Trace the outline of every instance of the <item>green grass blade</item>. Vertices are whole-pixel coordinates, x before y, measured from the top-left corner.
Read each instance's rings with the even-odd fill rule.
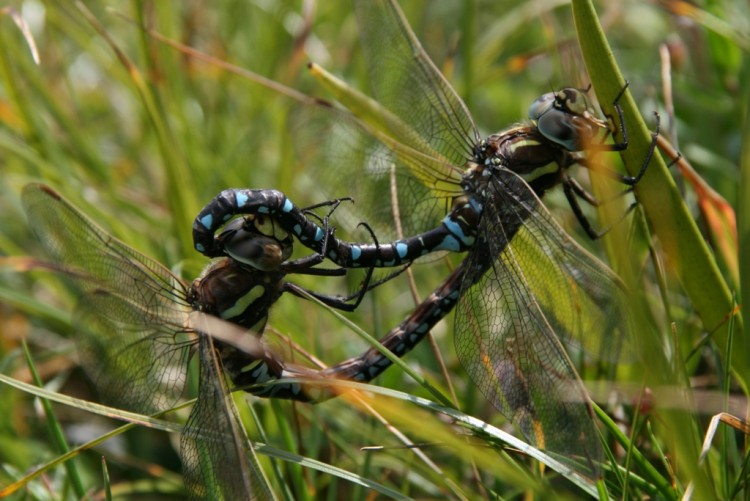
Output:
[[[114,41],[108,33],[106,29],[83,3],[77,2],[77,6],[87,20],[109,45],[130,77],[157,137],[165,172],[167,176],[166,195],[165,199],[169,202],[175,225],[173,232],[180,236],[182,255],[189,255],[193,252],[192,239],[189,226],[177,223],[197,212],[197,198],[192,184],[184,182],[190,179],[188,167],[185,162],[181,152],[175,148],[177,144],[162,107],[158,106],[158,100],[142,73]]]
[[[51,435],[60,453],[68,453],[70,449],[66,440],[60,423],[57,419],[49,400],[45,399],[40,399],[47,419],[47,424]],[[85,489],[82,481],[76,466],[73,462],[66,462],[65,467],[77,497],[82,498],[85,494]],[[43,387],[43,383],[38,373],[27,344],[24,342],[23,347],[27,365],[37,386]]]
[[[717,343],[724,345],[726,341],[728,318],[733,312],[732,295],[695,223],[690,214],[664,162],[659,155],[654,155],[652,162],[636,190],[639,202],[644,206],[648,219],[677,273],[684,288],[708,331],[714,333]],[[575,0],[572,5],[580,44],[591,80],[603,109],[609,116],[615,116],[612,103],[625,85],[625,80],[620,73],[595,12],[592,2],[585,0]],[[630,93],[626,92],[620,102],[622,106],[631,146],[621,154],[629,173],[635,176],[643,161],[642,152],[647,151],[651,139],[651,135]],[[739,340],[733,361],[735,370],[745,382],[750,376],[750,343]],[[741,331],[741,318],[738,326]]]
[[[320,461],[284,451],[262,444],[255,444],[254,448],[257,452],[273,458],[278,459],[322,472],[374,490],[391,499],[407,500],[411,498],[370,479]]]
[[[740,175],[737,193],[737,227],[739,250],[740,286],[741,296],[738,300],[745,317],[750,314],[750,104],[746,98],[744,102],[745,109],[744,122],[742,126],[740,166]]]
[[[10,377],[4,374],[0,374],[0,382],[29,394],[85,411],[147,427],[170,432],[181,432],[183,427],[179,424],[143,415],[68,396],[31,385]],[[192,400],[172,410],[172,412],[191,404]]]
[[[639,202],[643,205],[648,220],[700,318],[719,346],[727,347],[728,320],[734,309],[731,293],[713,257],[690,214],[665,164],[659,155],[655,155],[643,179],[635,188]],[[590,77],[605,113],[614,117],[613,102],[625,84],[591,2],[586,0],[573,0],[573,13],[581,47]],[[676,439],[683,475],[695,480],[698,498],[711,497],[713,493],[708,479],[695,468],[699,442],[695,417],[682,412],[665,412],[661,417],[670,421],[670,431]],[[643,162],[643,152],[649,148],[651,135],[630,94],[626,92],[620,101],[630,140],[630,147],[622,153],[623,160],[630,174],[635,175]],[[734,353],[724,355],[730,357],[734,372],[743,381],[747,381],[750,364],[749,344],[738,335]],[[651,368],[652,376],[659,373],[668,378],[679,377],[680,371],[670,377],[668,366]],[[741,318],[737,317],[737,327],[741,326]]]

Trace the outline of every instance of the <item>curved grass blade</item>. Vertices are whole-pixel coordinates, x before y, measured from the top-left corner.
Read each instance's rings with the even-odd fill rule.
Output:
[[[661,157],[655,155],[649,168],[636,188],[636,192],[650,223],[706,329],[712,333],[718,346],[725,346],[733,323],[741,333],[742,317],[736,316],[736,323],[729,321],[736,312],[729,289],[687,209]],[[574,0],[572,4],[579,40],[590,77],[606,113],[612,113],[612,108],[607,106],[621,91],[625,84],[591,2],[587,0]],[[668,417],[685,476],[694,480],[699,497],[711,498],[713,491],[707,478],[696,468],[699,442],[693,416],[671,411]],[[630,147],[622,153],[625,166],[632,175],[639,170],[643,160],[639,153],[647,150],[651,140],[651,136],[630,94],[626,92],[621,101],[625,121],[629,124]],[[646,330],[639,341],[648,348],[643,360],[650,360],[647,376],[661,382],[679,380],[681,375],[671,374],[671,363],[653,363],[663,360],[663,350],[656,343],[656,337]],[[750,366],[750,345],[742,335],[734,336],[737,347],[726,355],[731,361],[733,373],[738,376],[746,392]],[[622,274],[625,280],[634,285],[633,271]]]
[[[701,318],[707,331],[713,332],[718,344],[725,345],[728,325],[728,317],[734,310],[732,295],[686,206],[661,156],[655,155],[641,182],[635,187],[638,199],[645,209],[649,221],[664,248],[696,310]],[[573,0],[573,12],[580,43],[589,75],[604,112],[614,117],[614,110],[610,104],[626,84],[619,70],[591,2],[587,0]],[[642,152],[647,151],[652,138],[630,93],[626,92],[620,102],[629,131],[630,145],[621,155],[630,174],[636,174],[643,163]],[[747,386],[750,376],[750,344],[741,335],[736,337],[737,348],[733,355],[734,368]],[[742,319],[738,317],[738,328],[742,331]]]

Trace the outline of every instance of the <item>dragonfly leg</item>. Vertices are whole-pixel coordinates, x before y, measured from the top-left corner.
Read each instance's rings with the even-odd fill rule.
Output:
[[[597,172],[601,172],[628,187],[609,200],[602,201],[586,190],[573,178],[565,174],[562,179],[564,193],[577,220],[588,236],[593,240],[600,238],[611,230],[612,225],[599,230],[594,229],[591,223],[583,212],[578,199],[582,199],[592,206],[599,207],[632,192],[635,186],[643,176],[653,156],[659,135],[659,115],[655,112],[656,122],[656,128],[652,135],[652,139],[646,156],[637,175],[633,176],[624,175],[608,169],[597,169]],[[636,203],[632,202],[614,225],[623,220],[635,208]],[[577,163],[583,167],[592,168],[584,158],[578,158]],[[621,115],[621,110],[617,104],[616,108]]]
[[[596,240],[607,234],[611,230],[613,226],[626,218],[628,214],[634,210],[637,204],[636,202],[631,203],[618,220],[613,224],[601,229],[594,229],[588,217],[585,215],[579,202],[579,198],[585,201],[589,204],[595,207],[599,207],[623,196],[633,191],[633,187],[627,188],[614,197],[605,201],[599,200],[586,190],[572,177],[566,176],[562,181],[564,193],[574,215],[585,232],[591,240]]]
[[[331,295],[325,295],[299,287],[295,284],[287,283],[289,287],[287,290],[298,296],[300,291],[313,296],[330,306],[346,311],[354,311],[359,305],[367,292],[401,274],[412,263],[407,263],[405,266],[379,280],[372,282],[372,277],[375,268],[371,266],[357,291],[347,296]],[[282,267],[285,273],[295,272],[293,273],[326,276],[338,276],[347,274],[347,269],[343,268],[328,269],[304,268],[304,264],[311,263],[317,264],[317,255],[322,258],[323,254],[317,254],[286,263]],[[373,240],[376,249],[378,245],[377,238],[369,225],[363,222],[359,224],[366,228]],[[328,234],[328,215],[322,222]],[[333,229],[329,233],[333,236]]]
[[[300,209],[305,215],[311,216],[316,218],[321,222],[321,218],[313,210],[323,207],[327,207],[332,206],[328,213],[326,217],[330,217],[343,201],[353,202],[353,197],[342,197],[322,202]]]
[[[617,125],[614,125],[615,121],[611,115],[605,113],[605,116],[613,125],[609,132],[614,138],[620,131],[621,140],[612,144],[605,144],[601,143],[593,146],[590,149],[601,151],[623,151],[628,148],[629,142],[626,124],[624,117],[624,113],[619,103],[629,85],[627,81],[613,101],[613,106],[617,115]],[[640,180],[645,173],[653,155],[657,144],[657,140],[660,130],[660,117],[658,112],[654,112],[655,122],[655,130],[652,134],[652,140],[650,144],[648,152],[642,163],[639,171],[635,176],[625,175],[612,171],[603,171],[604,174],[613,177],[623,184],[633,186]]]

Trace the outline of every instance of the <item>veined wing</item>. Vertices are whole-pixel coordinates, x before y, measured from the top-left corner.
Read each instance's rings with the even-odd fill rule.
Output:
[[[394,239],[394,218],[399,217],[404,234],[415,234],[436,226],[450,208],[451,199],[462,192],[460,184],[465,162],[471,158],[473,147],[480,139],[465,105],[422,48],[395,1],[354,2],[363,49],[370,71],[370,78],[377,101],[348,86],[314,65],[311,72],[356,119],[315,116],[309,106],[296,117],[293,139],[307,170],[329,197],[351,196],[356,204],[346,225],[364,220],[373,226],[380,239]],[[336,215],[342,220],[347,207]],[[399,212],[394,216],[394,205]]]
[[[181,443],[181,453],[186,485],[193,500],[269,500],[275,499],[258,464],[255,453],[239,420],[234,402],[228,390],[212,339],[208,336],[200,336],[199,343],[200,369],[200,384],[198,398],[186,424]]]
[[[172,407],[182,395],[192,340],[183,335],[184,327],[180,322],[166,318],[148,320],[146,308],[133,302],[124,301],[122,297],[104,289],[88,292],[80,298],[74,317],[76,332],[75,339],[83,367],[94,382],[103,401],[121,407],[146,414],[150,414]],[[187,309],[180,318],[187,319]]]
[[[183,389],[189,344],[187,336],[183,335],[190,308],[186,301],[186,291],[182,282],[161,265],[110,236],[51,189],[38,183],[25,186],[22,199],[30,226],[52,257],[68,271],[81,295],[74,317],[77,332],[75,336],[84,367],[96,384],[104,400],[143,413],[166,409],[178,399]]]
[[[395,220],[398,214],[404,235],[412,235],[437,226],[451,207],[451,200],[464,192],[460,186],[461,170],[443,159],[412,147],[396,139],[382,127],[377,129],[356,117],[349,111],[330,104],[320,103],[314,106],[304,105],[294,111],[292,135],[295,146],[308,174],[312,177],[316,189],[323,189],[328,198],[350,196],[355,204],[342,204],[336,211],[336,222],[345,228],[353,228],[363,220],[370,224],[381,241],[396,239]],[[394,214],[394,205],[401,213]]]
[[[392,0],[355,0],[354,6],[360,32],[361,46],[366,59],[374,95],[379,102],[407,124],[438,152],[452,163],[461,166],[471,157],[472,148],[480,139],[470,114],[462,100],[425,52],[406,20],[398,4]]]
[[[195,343],[194,331],[208,332],[235,346],[245,348],[246,329],[192,310],[184,285],[163,266],[113,238],[48,187],[33,183],[24,189],[22,200],[32,228],[49,252],[65,269],[82,295],[75,313],[76,338],[84,367],[95,382],[103,399],[129,409],[148,414],[171,407],[182,393],[190,348]],[[237,420],[233,401],[229,398],[210,335],[200,335],[200,383],[198,401],[186,426],[182,456],[191,499],[272,499],[271,494],[254,458],[252,449]],[[201,480],[211,480],[211,484],[201,485]]]
[[[584,249],[559,226],[542,203],[524,182],[512,172],[504,171],[490,185],[493,195],[504,200],[503,216],[492,212],[488,215],[496,220],[501,217],[523,221],[523,225],[501,257],[505,260],[515,259],[523,275],[524,281],[556,334],[571,356],[585,355],[594,360],[614,362],[632,356],[632,348],[629,344],[634,328],[628,293],[621,279],[602,262]]]
[[[494,202],[487,205],[483,216],[480,241],[467,258],[471,270],[464,281],[456,324],[456,346],[460,360],[482,392],[502,413],[515,422],[532,443],[553,453],[582,472],[595,476],[602,449],[594,424],[587,394],[568,356],[581,351],[600,359],[617,360],[619,345],[626,342],[630,332],[625,291],[619,279],[601,263],[574,243],[555,222],[525,182],[509,171],[501,171],[489,187]],[[488,232],[502,232],[502,238],[487,239]],[[607,340],[597,337],[602,332],[607,333]]]

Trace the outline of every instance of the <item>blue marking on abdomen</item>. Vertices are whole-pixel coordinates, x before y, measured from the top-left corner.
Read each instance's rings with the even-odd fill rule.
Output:
[[[449,216],[445,217],[442,223],[450,233],[460,240],[464,240],[466,237],[462,228],[461,225],[456,222]]]
[[[434,250],[444,250],[456,252],[460,251],[462,248],[461,242],[453,235],[446,235],[442,242],[436,246]]]
[[[353,261],[357,261],[360,257],[362,253],[361,247],[356,245],[352,245],[351,248],[351,257]]]
[[[406,255],[408,251],[408,245],[402,242],[397,242],[395,245],[396,251],[399,256],[399,257],[403,259]]]
[[[241,192],[237,192],[235,195],[237,206],[238,207],[243,207],[247,202],[249,198],[245,193]]]
[[[207,215],[199,219],[201,223],[205,228],[209,229],[211,228],[213,220],[213,218],[211,214],[207,214]]]
[[[282,208],[282,212],[283,212],[287,213],[291,211],[293,207],[293,203],[287,198],[284,203],[283,207]]]

